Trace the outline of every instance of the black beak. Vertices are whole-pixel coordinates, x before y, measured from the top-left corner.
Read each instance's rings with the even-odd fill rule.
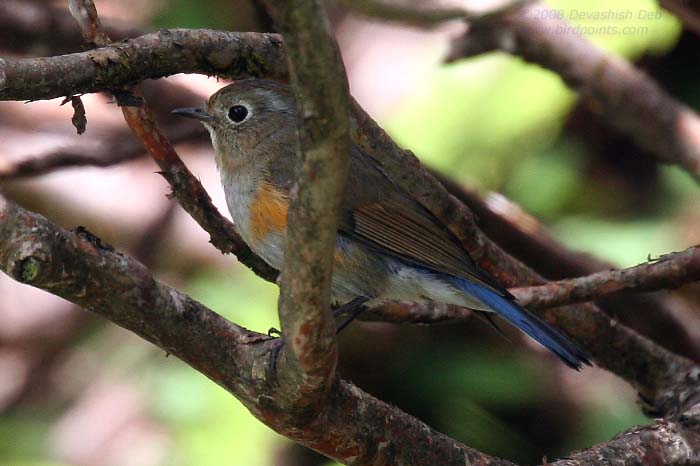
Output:
[[[189,108],[178,108],[171,111],[171,113],[185,117],[195,119],[202,121],[206,121],[212,119],[212,116],[206,112],[203,108],[199,107],[191,107]]]

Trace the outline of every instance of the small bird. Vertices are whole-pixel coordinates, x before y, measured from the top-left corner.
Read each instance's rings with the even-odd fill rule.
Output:
[[[334,303],[376,305],[390,301],[413,303],[431,301],[461,306],[485,313],[494,313],[518,328],[555,354],[568,366],[578,370],[582,364],[590,364],[587,353],[555,328],[517,304],[514,297],[492,277],[478,267],[453,235],[407,191],[401,189],[377,161],[353,144],[350,149],[350,171],[342,202],[334,260],[331,292]],[[290,190],[295,182],[297,110],[293,93],[288,85],[265,79],[243,79],[223,88],[211,96],[205,108],[179,108],[172,113],[200,120],[210,134],[229,210],[238,232],[253,251],[275,269],[280,270],[283,264]]]

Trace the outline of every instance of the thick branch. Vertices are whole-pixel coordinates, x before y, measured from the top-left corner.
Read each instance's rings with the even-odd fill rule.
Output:
[[[278,432],[344,464],[359,466],[390,464],[402,466],[462,466],[466,463],[505,466],[511,463],[488,456],[439,434],[418,420],[374,398],[348,382],[339,381],[313,421],[295,415],[295,410],[286,404],[288,396],[284,389],[291,381],[281,379],[285,374],[271,369],[277,341],[235,325],[187,296],[155,279],[143,265],[103,244],[93,236],[68,233],[38,215],[30,213],[0,196],[0,269],[15,279],[50,292],[95,312],[151,342],[168,353],[176,356],[232,393],[260,420]]]
[[[293,191],[289,209],[284,267],[281,273],[279,310],[284,340],[295,364],[300,377],[298,390],[304,404],[317,404],[326,396],[334,377],[337,360],[337,344],[335,336],[335,325],[330,312],[330,289],[339,210],[349,167],[349,107],[348,86],[339,50],[318,0],[271,0],[267,2],[270,14],[285,40],[292,85],[299,110],[299,147],[288,149],[297,151],[297,184]]]
[[[700,432],[697,425],[693,425],[689,417],[680,422],[669,422],[663,419],[651,426],[635,427],[618,435],[612,440],[596,446],[590,449],[574,453],[567,458],[548,464],[554,466],[614,465],[619,466],[660,465],[668,465],[688,466],[700,463]],[[692,418],[697,422],[697,412]]]
[[[270,78],[284,79],[287,75],[286,57],[281,37],[274,34],[221,32],[223,31],[172,29],[114,43],[106,47],[80,53],[37,59],[0,59],[0,100],[38,100],[121,88],[148,78],[158,78],[180,73],[200,73],[225,77],[264,76]]]
[[[493,458],[460,444],[429,428],[416,419],[374,398],[347,382],[340,381],[312,423],[297,417],[285,405],[284,382],[276,378],[284,375],[270,369],[276,341],[231,323],[187,296],[153,278],[144,266],[89,235],[70,233],[0,197],[0,269],[17,280],[48,291],[95,312],[151,342],[168,353],[176,356],[232,393],[259,419],[280,433],[343,463],[358,466],[384,464],[424,466],[439,464],[447,466],[468,464],[507,465],[511,463]],[[618,460],[623,465],[646,464],[653,458],[665,460],[652,464],[681,465],[695,464],[700,447],[698,396],[693,391],[685,393],[688,411],[675,422],[659,421],[656,426],[636,428],[592,449],[577,453],[555,464],[565,466],[610,464],[609,460]],[[698,372],[686,383],[690,390],[698,384]]]
[[[623,60],[606,54],[573,32],[556,33],[557,27],[571,27],[554,19],[543,22],[530,9],[544,7],[537,3],[506,14],[487,16],[453,46],[452,59],[473,55],[475,44],[479,44],[479,52],[500,47],[557,72],[613,125],[630,136],[664,162],[678,164],[696,176],[700,176],[700,122],[694,112],[671,98],[650,79]],[[280,36],[272,34],[234,33],[205,30],[183,30],[173,29],[143,36],[89,52],[40,59],[0,60],[0,100],[36,100],[117,88],[147,78],[158,78],[181,72],[198,72],[226,77],[261,76],[284,79],[287,74],[284,50]]]
[[[680,286],[700,279],[700,247],[693,247],[685,251],[667,254],[652,262],[625,269],[605,271],[583,277],[547,283],[543,285],[524,288],[516,288],[510,290],[522,305],[532,308],[544,308],[557,306],[596,299],[623,290],[643,290],[647,291],[676,288]]]
[[[604,51],[583,38],[572,25],[559,18],[556,11],[550,10],[543,2],[532,2],[504,14],[491,16],[473,24],[468,33],[454,41],[448,60],[452,61],[493,50],[500,49],[523,58],[558,73],[570,87],[578,92],[591,109],[616,129],[628,135],[641,147],[647,150],[661,162],[680,166],[696,179],[700,179],[700,119],[696,113],[667,94],[657,83],[623,59]]]

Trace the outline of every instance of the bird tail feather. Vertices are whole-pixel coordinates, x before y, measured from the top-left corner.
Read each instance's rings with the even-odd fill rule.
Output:
[[[505,297],[490,289],[464,279],[455,277],[454,283],[465,293],[476,298],[497,314],[532,338],[550,351],[557,355],[566,365],[574,369],[579,370],[583,364],[591,365],[589,355],[568,337],[552,326],[519,305],[511,298]]]

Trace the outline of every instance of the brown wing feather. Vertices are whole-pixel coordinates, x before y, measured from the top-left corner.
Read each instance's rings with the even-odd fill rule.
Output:
[[[360,206],[352,212],[354,228],[351,232],[340,230],[350,236],[370,243],[397,257],[430,269],[477,282],[504,295],[504,289],[476,268],[466,252],[451,240],[444,231],[436,230],[436,225],[429,220],[412,215],[391,202],[381,202]]]
[[[340,232],[380,251],[432,270],[475,281],[505,296],[510,294],[489,275],[477,268],[473,261],[449,231],[441,225],[437,219],[407,194],[401,191],[389,178],[374,159],[356,149],[352,152],[351,163],[351,171],[340,224]]]

